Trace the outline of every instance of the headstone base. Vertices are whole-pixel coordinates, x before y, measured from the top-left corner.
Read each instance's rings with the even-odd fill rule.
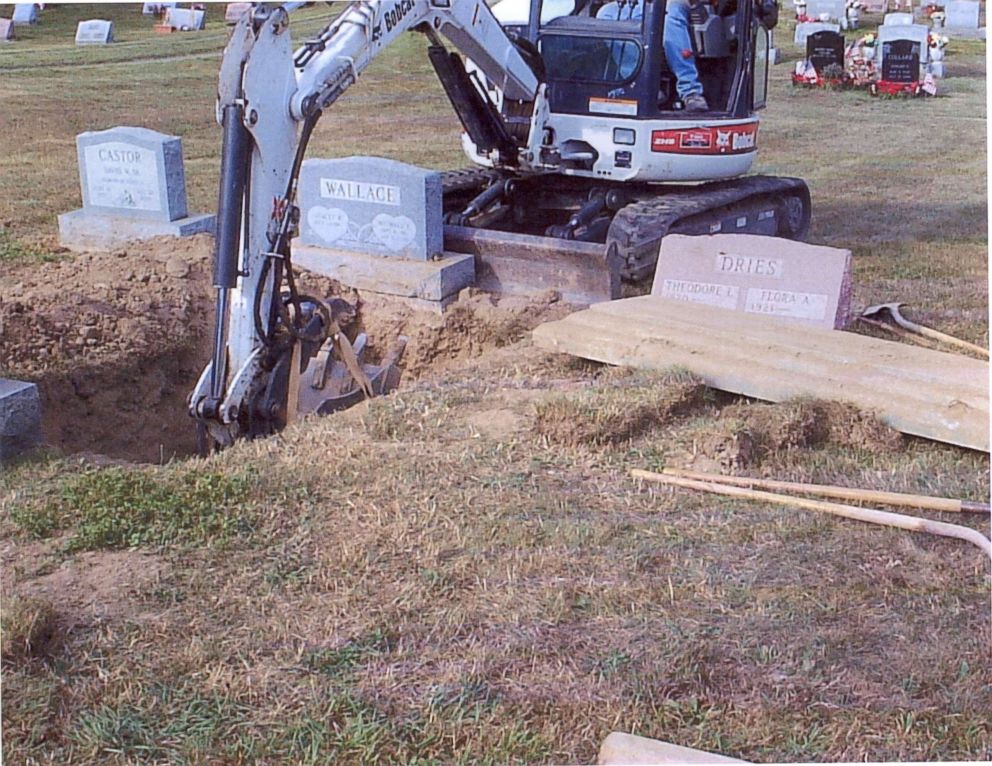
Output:
[[[36,384],[0,378],[0,463],[6,462],[35,447],[40,443],[41,433],[41,406],[40,397]]]
[[[941,31],[941,34],[945,35],[951,39],[966,39],[973,40],[978,39],[985,40],[985,27],[980,27],[976,28],[954,27],[945,26]]]
[[[944,61],[938,62],[930,62],[927,66],[927,72],[936,78],[944,78],[945,74]]]
[[[335,280],[349,287],[436,304],[445,304],[461,290],[475,282],[475,258],[469,254],[447,253],[439,260],[426,261],[383,257],[352,251],[311,246],[294,241],[292,253],[294,265]]]
[[[769,60],[772,65],[778,65],[781,61],[781,51],[778,47],[774,47],[769,49]]]
[[[204,232],[213,233],[215,226],[215,216],[210,214],[192,215],[172,221],[161,221],[129,218],[98,214],[81,209],[58,216],[59,240],[62,246],[77,252],[94,251],[112,251],[133,240],[144,240],[159,236],[185,237]]]

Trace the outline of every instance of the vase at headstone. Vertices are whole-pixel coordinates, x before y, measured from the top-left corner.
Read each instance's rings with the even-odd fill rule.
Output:
[[[15,4],[13,13],[12,20],[15,25],[33,25],[37,23],[37,8],[35,4]]]
[[[113,21],[105,20],[93,19],[95,20],[80,21],[77,26],[77,30],[75,40],[75,45],[101,45],[113,42],[114,28]]]
[[[76,137],[83,208],[58,217],[60,243],[73,250],[112,250],[131,240],[139,240],[162,235],[185,236],[213,230],[214,215],[189,215],[187,205],[181,139],[144,128],[118,127],[103,131],[82,133]]]

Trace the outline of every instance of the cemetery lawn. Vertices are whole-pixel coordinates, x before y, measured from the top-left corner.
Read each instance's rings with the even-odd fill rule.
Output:
[[[499,303],[477,294],[440,320],[369,299],[361,309],[365,329],[385,346],[399,330],[411,335],[406,381],[397,394],[333,417],[303,422],[271,440],[242,444],[206,460],[184,457],[184,442],[168,440],[185,417],[181,401],[193,382],[163,376],[156,364],[197,372],[209,343],[209,240],[128,248],[120,257],[61,252],[55,216],[80,207],[74,136],[119,125],[142,126],[183,137],[190,212],[215,207],[220,137],[213,102],[224,29],[213,5],[205,33],[154,36],[138,5],[57,5],[0,53],[0,375],[31,380],[60,396],[45,405],[68,423],[118,423],[116,442],[62,444],[0,472],[0,538],[4,760],[32,764],[229,763],[592,763],[603,737],[617,729],[758,762],[986,760],[992,758],[989,561],[965,543],[775,507],[642,487],[627,478],[631,468],[736,466],[738,473],[988,501],[989,456],[891,433],[867,415],[805,403],[767,405],[700,389],[685,374],[635,374],[538,352],[528,340],[529,328],[568,311],[550,295]],[[901,299],[913,318],[976,343],[988,345],[985,51],[981,41],[951,42],[942,97],[924,100],[876,99],[861,93],[793,89],[787,77],[798,55],[788,20],[776,34],[786,61],[772,70],[770,106],[762,115],[757,172],[804,177],[814,195],[812,242],[853,250],[856,307]],[[462,166],[457,125],[415,35],[384,54],[319,125],[310,156],[380,155],[439,169]],[[59,358],[30,358],[34,334],[99,315],[115,316],[113,341]],[[77,19],[113,18],[120,44],[82,51],[71,45]],[[313,7],[294,22],[294,40],[318,30],[323,7]],[[929,514],[989,534],[988,517]],[[177,253],[193,267],[188,278],[168,277],[163,264]],[[683,405],[659,409],[659,392]],[[117,272],[135,277],[115,293]]]

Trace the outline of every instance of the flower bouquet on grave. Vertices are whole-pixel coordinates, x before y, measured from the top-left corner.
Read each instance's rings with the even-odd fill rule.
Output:
[[[945,56],[945,49],[949,42],[949,38],[944,35],[930,33],[928,36],[929,56],[931,61],[942,61]]]

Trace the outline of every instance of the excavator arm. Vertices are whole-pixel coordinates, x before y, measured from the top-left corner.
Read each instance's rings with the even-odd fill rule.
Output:
[[[237,24],[224,53],[219,80],[217,117],[224,130],[214,263],[216,306],[212,356],[190,397],[189,409],[205,442],[225,447],[237,438],[266,435],[279,430],[293,417],[295,379],[327,338],[340,332],[331,305],[298,292],[293,277],[290,242],[300,218],[296,202],[297,181],[307,143],[321,113],[337,100],[376,56],[404,32],[415,29],[431,37],[432,58],[442,59],[440,34],[471,59],[504,94],[540,115],[546,108],[543,85],[482,0],[367,0],[350,4],[317,37],[293,52],[290,37],[290,13],[300,2],[276,7],[259,4]],[[528,171],[541,141],[540,119],[531,119],[526,139],[509,146],[490,105],[478,103],[479,91],[453,75],[444,84],[466,128],[480,135],[487,129],[503,139],[491,141],[492,163]]]

